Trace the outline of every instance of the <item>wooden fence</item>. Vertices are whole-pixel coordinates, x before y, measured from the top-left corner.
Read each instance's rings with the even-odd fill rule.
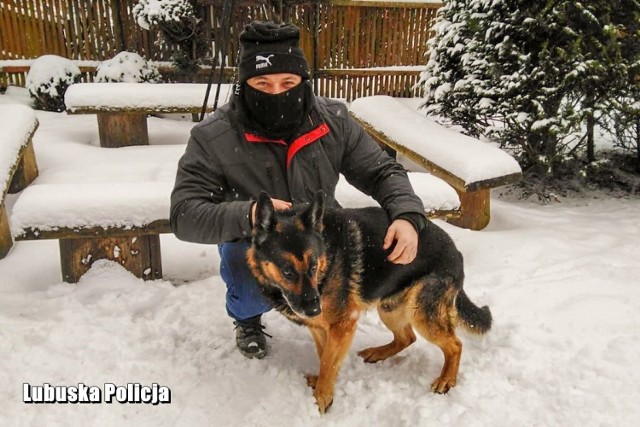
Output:
[[[321,95],[351,99],[356,97],[382,93],[397,96],[411,96],[416,92],[412,89],[419,78],[419,71],[416,67],[426,64],[428,50],[427,43],[439,4],[430,3],[334,0],[330,1],[301,4],[287,10],[290,20],[301,28],[301,45],[318,80],[317,91]],[[0,0],[0,60],[36,58],[45,54],[53,54],[76,60],[105,60],[124,50],[137,52],[148,59],[167,62],[178,47],[160,41],[156,32],[143,30],[135,21],[132,10],[137,0]],[[228,64],[236,64],[238,51],[237,37],[244,26],[253,19],[268,19],[275,13],[265,6],[245,5],[252,2],[241,2],[234,12],[227,51]],[[222,37],[221,21],[222,9],[210,1],[202,0],[198,12],[205,23],[207,34],[212,46]],[[2,68],[0,85],[13,84],[23,85],[28,67],[7,67]],[[84,80],[92,80],[93,67],[85,67]],[[208,74],[206,70],[198,75],[197,79],[202,82]]]

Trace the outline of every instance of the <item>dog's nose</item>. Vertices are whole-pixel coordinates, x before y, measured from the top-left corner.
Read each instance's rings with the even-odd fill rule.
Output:
[[[304,312],[306,316],[310,317],[314,317],[320,314],[321,312],[320,300],[318,296],[315,296],[312,298],[304,301]]]
[[[319,305],[314,305],[314,306],[307,308],[305,311],[306,316],[310,317],[314,317],[320,314],[321,313],[321,309]]]

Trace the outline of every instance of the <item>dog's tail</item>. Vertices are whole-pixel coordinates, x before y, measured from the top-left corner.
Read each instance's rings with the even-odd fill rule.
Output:
[[[478,334],[484,334],[491,328],[492,322],[492,316],[488,306],[478,307],[469,299],[465,292],[461,289],[458,293],[456,300],[456,308],[458,312],[458,316],[461,325],[465,327],[470,332]]]

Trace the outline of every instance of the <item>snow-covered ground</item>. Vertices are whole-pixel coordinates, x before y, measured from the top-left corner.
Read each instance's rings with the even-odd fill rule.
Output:
[[[430,382],[440,371],[443,358],[438,349],[422,339],[396,357],[375,365],[364,364],[355,354],[360,349],[391,340],[375,313],[364,315],[337,383],[335,401],[327,415],[319,416],[303,374],[317,370],[315,350],[308,332],[273,312],[264,316],[272,352],[261,361],[244,359],[235,349],[233,327],[224,310],[224,285],[219,276],[216,247],[179,242],[170,235],[162,235],[164,280],[143,283],[115,263],[99,262],[75,286],[61,282],[57,241],[17,242],[8,256],[0,262],[0,426],[123,426],[320,426],[637,426],[640,420],[640,199],[575,199],[545,206],[493,197],[491,225],[478,233],[437,222],[452,235],[466,259],[466,291],[476,303],[491,306],[495,327],[483,338],[460,333],[464,346],[458,384],[447,396],[428,393]],[[122,182],[151,173],[154,160],[183,150],[191,122],[149,118],[151,146],[114,149],[103,155],[101,164],[89,164],[83,160],[98,158],[96,117],[37,112],[41,125],[35,136],[35,149],[41,173],[39,181],[60,182],[98,175]],[[171,389],[171,404],[23,404],[23,383],[60,385],[159,384]],[[0,96],[0,102],[25,102],[20,91]],[[7,202],[10,210],[19,195],[10,195]]]

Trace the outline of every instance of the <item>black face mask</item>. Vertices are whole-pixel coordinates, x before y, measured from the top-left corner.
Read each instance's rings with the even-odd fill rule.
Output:
[[[310,97],[311,93],[309,84],[304,81],[285,92],[277,94],[270,94],[257,90],[246,84],[243,89],[243,102],[251,121],[258,124],[270,137],[289,138],[300,126],[309,109],[311,102]]]

